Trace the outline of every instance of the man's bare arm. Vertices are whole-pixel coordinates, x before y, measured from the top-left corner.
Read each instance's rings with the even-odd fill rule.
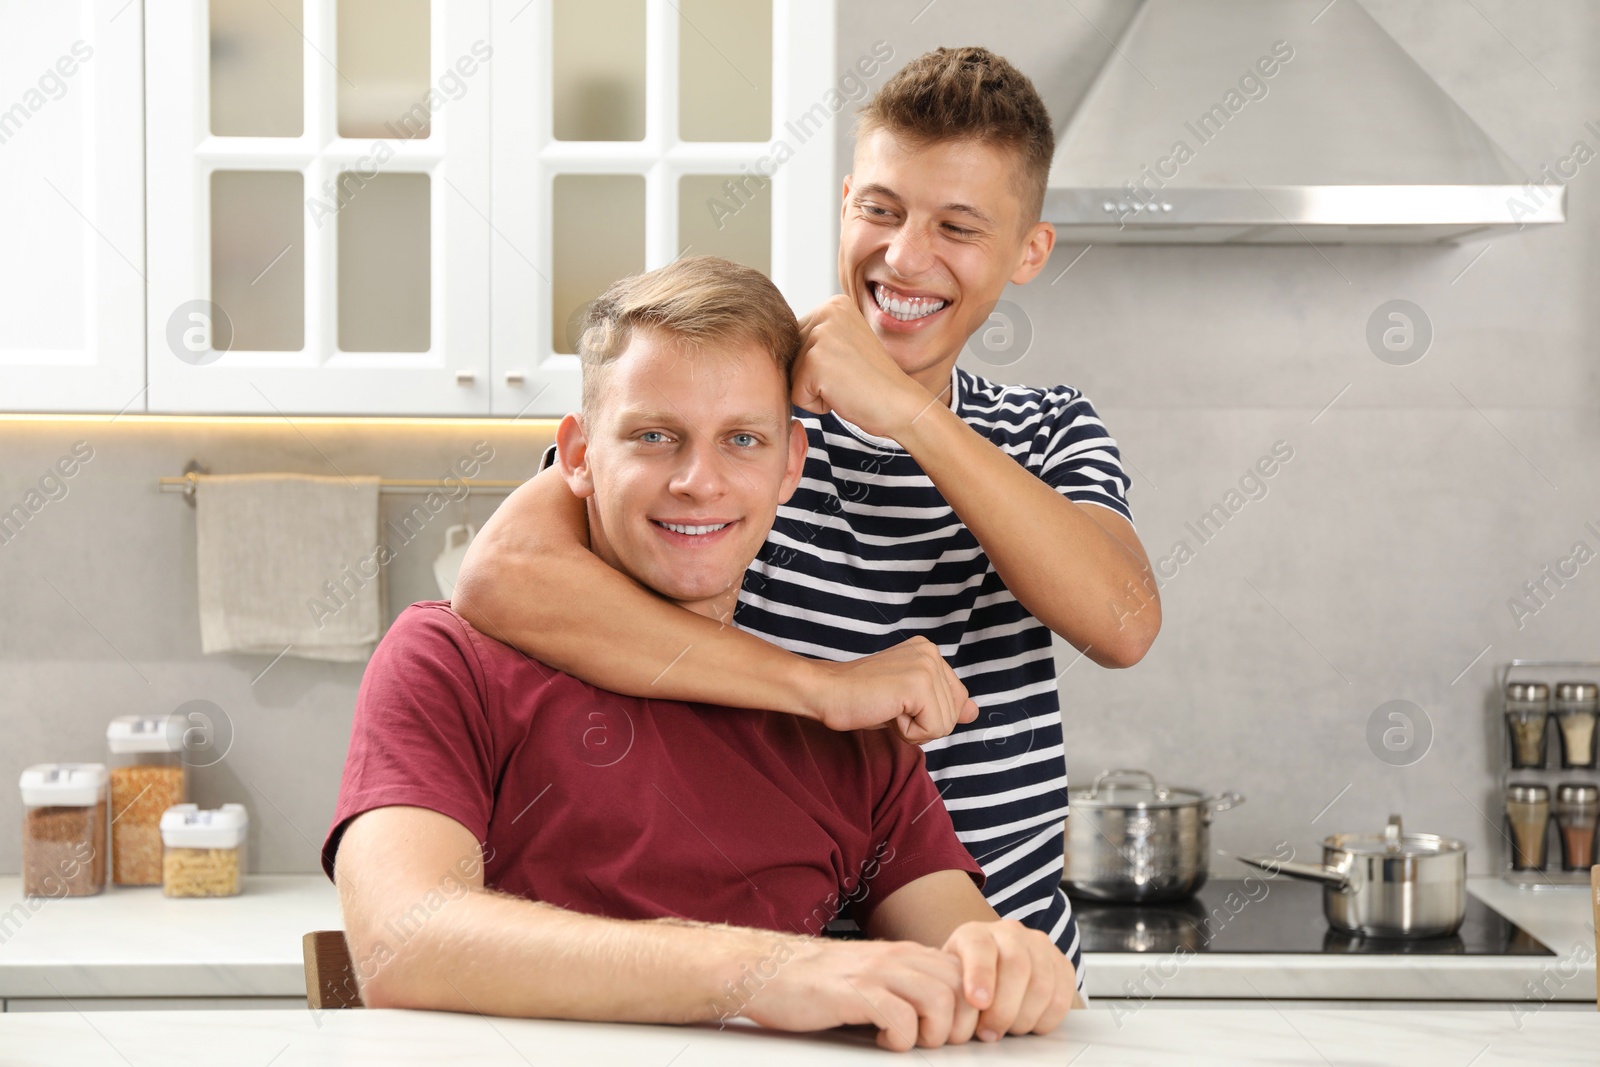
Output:
[[[1161,629],[1160,595],[1144,549],[1128,520],[1103,507],[1069,501],[955,414],[949,407],[949,377],[932,386],[912,379],[895,364],[850,297],[835,295],[802,320],[803,346],[794,370],[794,403],[815,412],[831,410],[870,433],[893,438],[910,453],[989,557],[1005,586],[1032,615],[1100,666],[1129,667],[1142,658]],[[1044,260],[1038,259],[1011,279],[1019,285],[1035,275]],[[1053,237],[1037,246],[1046,256]]]
[[[621,921],[586,915],[484,889],[480,846],[469,830],[445,815],[419,807],[397,806],[369,810],[352,821],[340,844],[335,872],[352,960],[365,1006],[457,1011],[506,1016],[684,1024],[743,1015],[774,1028],[804,1032],[858,1023],[879,1026],[879,1044],[897,1049],[965,1040],[972,1030],[951,1032],[962,977],[959,960],[948,952],[909,942],[838,942],[761,930],[673,921]]]
[[[891,724],[905,739],[918,743],[948,734],[958,721],[971,721],[978,714],[965,689],[931,643],[917,637],[874,656],[844,663],[831,663],[794,655],[725,623],[721,624],[674,605],[605,563],[589,550],[585,507],[553,466],[510,494],[473,541],[455,587],[452,607],[479,631],[597,687],[632,696],[695,701],[802,715],[841,730]]]

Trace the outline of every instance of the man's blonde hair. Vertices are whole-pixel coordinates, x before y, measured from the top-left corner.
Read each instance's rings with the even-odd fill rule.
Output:
[[[626,350],[636,330],[658,331],[698,351],[719,344],[754,343],[769,353],[787,382],[801,341],[796,317],[777,287],[760,271],[718,257],[698,256],[679,259],[664,267],[614,282],[588,309],[578,347],[582,365],[582,410],[589,415],[598,407],[609,365]]]
[[[938,48],[915,58],[890,78],[858,113],[857,140],[881,129],[917,147],[960,140],[992,145],[1014,153],[1018,160],[1018,188],[1027,224],[1040,220],[1054,148],[1054,135],[1048,112],[1030,79],[1002,57],[982,47]]]

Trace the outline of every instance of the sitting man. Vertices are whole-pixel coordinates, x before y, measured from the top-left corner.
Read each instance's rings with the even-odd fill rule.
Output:
[[[901,1050],[1054,1029],[1077,1000],[1072,965],[1044,933],[998,917],[979,890],[983,873],[957,838],[918,749],[886,729],[841,733],[799,717],[621,696],[582,683],[474,630],[441,601],[405,609],[376,650],[361,685],[336,815],[323,848],[323,868],[336,883],[364,1004],[566,1019],[684,1023],[738,1017],[794,1032],[870,1023],[883,1047]],[[801,342],[793,311],[759,271],[699,256],[616,283],[591,306],[582,339],[583,411],[565,416],[557,432],[562,473],[586,503],[596,553],[659,596],[712,619],[729,618],[746,569],[801,476],[808,439],[791,415],[789,369]],[[844,909],[871,940],[841,940],[818,935]]]

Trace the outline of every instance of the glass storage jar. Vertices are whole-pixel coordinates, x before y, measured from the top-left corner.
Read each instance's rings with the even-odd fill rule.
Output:
[[[237,895],[241,891],[244,866],[244,847],[248,826],[248,816],[243,804],[229,803],[218,809],[202,810],[190,802],[169,808],[161,818],[161,835],[163,843],[162,882],[164,895],[171,897],[216,897]]]
[[[1549,685],[1537,682],[1512,682],[1506,685],[1504,697],[1504,712],[1509,738],[1511,767],[1515,769],[1539,769],[1545,767],[1546,729],[1549,713]]]
[[[1548,787],[1542,784],[1527,782],[1511,782],[1506,789],[1506,815],[1513,847],[1512,864],[1514,870],[1544,870],[1546,865],[1546,850],[1550,817],[1550,795]]]
[[[1589,682],[1560,682],[1555,687],[1553,709],[1561,751],[1561,767],[1568,769],[1596,767],[1596,725],[1600,712],[1600,688]]]
[[[49,763],[30,766],[23,771],[19,781],[23,811],[22,848],[23,887],[24,895],[54,897],[95,895],[103,890],[106,878],[107,794],[106,766],[99,763]]]
[[[1558,785],[1553,810],[1558,827],[1562,858],[1562,869],[1569,871],[1588,871],[1595,861],[1596,822],[1600,822],[1600,787],[1587,782],[1565,782]]]
[[[182,759],[184,721],[174,714],[121,716],[108,723],[109,777],[113,884],[128,886],[153,886],[162,884],[162,845],[160,823],[165,810],[188,799],[187,766]]]

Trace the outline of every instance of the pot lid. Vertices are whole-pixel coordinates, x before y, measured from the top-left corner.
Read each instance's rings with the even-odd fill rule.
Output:
[[[1089,808],[1167,809],[1192,806],[1201,802],[1204,795],[1195,790],[1159,784],[1148,771],[1127,769],[1102,772],[1087,789],[1069,790],[1069,802]]]
[[[1323,840],[1324,847],[1339,849],[1357,855],[1382,855],[1398,857],[1430,855],[1465,851],[1465,844],[1456,839],[1425,833],[1407,833],[1403,831],[1401,817],[1397,814],[1390,816],[1389,824],[1383,831],[1376,833],[1347,833],[1333,834]]]

